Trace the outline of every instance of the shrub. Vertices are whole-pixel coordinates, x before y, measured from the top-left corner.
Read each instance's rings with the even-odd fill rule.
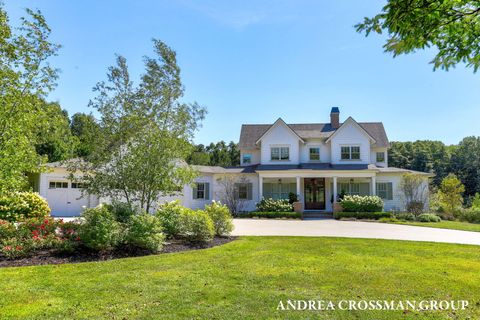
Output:
[[[424,203],[420,201],[412,201],[408,203],[407,202],[406,208],[407,212],[414,214],[416,216],[422,213],[424,209]]]
[[[298,202],[298,198],[297,194],[296,194],[292,192],[290,192],[288,196],[289,200],[289,203],[292,204],[295,202]]]
[[[230,234],[233,229],[233,221],[231,213],[227,206],[223,205],[218,202],[213,201],[211,204],[205,206],[205,211],[212,220],[214,225],[215,231],[215,235],[221,236],[225,236]]]
[[[207,242],[212,240],[215,234],[214,224],[211,218],[203,211],[186,209],[183,212],[181,216],[181,234],[187,241],[192,242]]]
[[[14,223],[4,220],[0,220],[0,241],[4,239],[7,239],[15,236],[16,230]]]
[[[160,221],[163,228],[163,232],[169,237],[176,237],[180,235],[181,231],[181,216],[184,211],[189,210],[182,206],[181,206],[178,200],[170,202],[167,202],[161,205],[160,206],[156,214]]]
[[[132,216],[127,224],[127,230],[125,238],[125,242],[127,245],[156,252],[160,251],[164,245],[165,236],[162,232],[162,226],[160,220],[156,217],[146,213],[143,214]]]
[[[333,214],[335,219],[347,218],[364,219],[368,219],[377,220],[383,218],[390,218],[393,216],[391,212],[337,212]]]
[[[383,202],[380,197],[376,196],[368,196],[350,195],[346,195],[341,202],[342,207],[344,212],[378,212],[383,210]]]
[[[415,215],[413,213],[407,212],[399,212],[394,214],[394,217],[399,220],[412,221],[416,220],[415,219]]]
[[[471,207],[473,208],[480,209],[480,193],[476,193],[472,199],[471,202]]]
[[[419,215],[416,220],[420,222],[440,222],[441,220],[441,218],[437,215],[433,214],[429,214],[425,213]]]
[[[82,213],[83,221],[79,230],[79,237],[85,247],[98,251],[109,250],[116,246],[120,239],[121,227],[119,223],[115,219],[114,215],[110,212],[106,206],[99,205],[98,207],[87,209]]]
[[[37,193],[29,192],[14,192],[16,193],[5,194],[0,197],[0,219],[11,221],[13,222],[28,218],[39,218],[48,217],[51,211],[46,200]]]
[[[64,253],[70,253],[74,251],[81,244],[80,240],[79,231],[81,224],[76,221],[63,222],[63,220],[60,220],[59,225],[59,234],[62,241],[57,244],[57,251]]]
[[[131,217],[135,215],[136,213],[135,209],[131,207],[128,203],[118,202],[113,202],[112,204],[104,205],[113,215],[115,220],[118,222],[123,223],[127,223]]]
[[[302,216],[302,214],[298,212],[249,212],[243,215],[244,216],[252,218],[281,218],[300,219]]]
[[[478,207],[473,207],[467,210],[463,210],[459,215],[459,219],[463,221],[466,221],[472,223],[480,223],[480,208]]]
[[[24,257],[29,255],[34,249],[34,245],[31,239],[14,238],[3,240],[0,246],[0,252],[5,256],[10,259],[14,259]]]
[[[58,226],[58,222],[54,218],[48,217],[50,218],[31,218],[24,221],[18,224],[16,233],[15,237],[18,239],[31,239],[33,244],[33,249],[47,249],[56,247],[61,240],[57,235],[56,232]]]
[[[276,200],[269,198],[265,199],[264,197],[258,204],[257,202],[257,211],[262,212],[286,212],[293,211],[293,206],[289,202],[289,200],[285,199],[280,199]]]

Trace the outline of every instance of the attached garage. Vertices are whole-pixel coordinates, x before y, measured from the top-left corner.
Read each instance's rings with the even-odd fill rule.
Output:
[[[55,162],[57,163],[49,163],[48,166],[52,171],[38,175],[37,190],[48,202],[51,209],[52,216],[65,217],[79,216],[84,209],[97,206],[99,203],[98,197],[86,194],[82,195],[83,186],[81,183],[73,182],[67,179],[69,173],[61,163]]]

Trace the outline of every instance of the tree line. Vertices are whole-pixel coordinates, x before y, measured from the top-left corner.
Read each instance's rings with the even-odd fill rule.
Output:
[[[432,185],[435,189],[439,187],[443,179],[451,173],[456,175],[465,187],[464,196],[469,197],[473,196],[480,191],[480,137],[471,136],[463,139],[456,145],[446,145],[441,141],[420,140],[413,142],[392,142],[389,151],[389,166],[434,173],[435,177],[432,180]]]

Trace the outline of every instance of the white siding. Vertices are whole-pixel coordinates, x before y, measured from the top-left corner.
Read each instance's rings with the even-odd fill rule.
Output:
[[[241,149],[240,152],[240,164],[241,166],[248,165],[252,165],[259,164],[261,160],[260,151],[259,149]],[[243,154],[251,154],[251,164],[244,164],[243,161]]]
[[[356,125],[351,121],[344,124],[336,133],[331,140],[331,163],[336,164],[370,164],[370,140],[367,134],[366,134]],[[360,160],[341,160],[341,146],[360,146]]]
[[[299,146],[300,142],[298,137],[285,125],[281,122],[277,122],[277,124],[272,127],[263,138],[261,141],[261,164],[299,164]],[[272,147],[289,147],[289,161],[272,161],[270,149]]]
[[[321,139],[308,139],[305,144],[300,144],[300,163],[314,162],[318,162],[329,163],[330,161],[330,145],[325,144],[325,141]],[[312,147],[316,147],[320,148],[320,161],[310,161],[309,156],[309,149]]]

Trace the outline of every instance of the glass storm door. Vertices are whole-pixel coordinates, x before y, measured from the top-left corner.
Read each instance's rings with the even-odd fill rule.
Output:
[[[304,181],[305,208],[305,210],[325,210],[325,178],[305,178]]]

